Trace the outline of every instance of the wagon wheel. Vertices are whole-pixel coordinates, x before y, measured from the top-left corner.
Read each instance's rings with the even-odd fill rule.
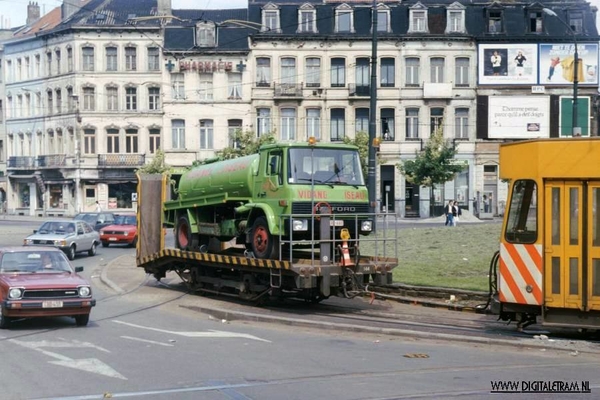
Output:
[[[192,233],[191,226],[187,215],[183,215],[178,219],[175,237],[176,245],[179,249],[184,250],[193,250],[197,249],[198,245],[198,234]]]
[[[275,237],[271,234],[265,217],[260,216],[256,219],[252,227],[251,234],[251,248],[256,258],[261,259],[275,259],[279,257],[279,239]]]

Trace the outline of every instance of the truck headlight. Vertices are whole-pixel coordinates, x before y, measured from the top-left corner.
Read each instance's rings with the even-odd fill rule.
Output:
[[[22,289],[20,288],[10,288],[9,290],[8,297],[11,299],[20,299],[22,296]]]
[[[34,243],[35,242],[31,239],[24,239],[24,245],[33,245]]]
[[[361,226],[361,231],[369,232],[372,231],[372,221],[370,220],[365,220],[367,221],[362,221]]]
[[[292,230],[295,231],[306,231],[308,228],[308,224],[307,220],[293,220],[292,223]]]
[[[91,293],[91,291],[90,287],[86,286],[82,286],[78,288],[78,293],[80,297],[89,297]]]

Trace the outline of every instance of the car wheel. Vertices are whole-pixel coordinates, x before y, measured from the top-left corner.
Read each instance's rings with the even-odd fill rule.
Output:
[[[96,253],[96,246],[97,246],[96,242],[93,242],[91,247],[88,251],[88,255],[90,256],[94,256]]]
[[[79,326],[87,326],[87,325],[89,321],[89,314],[84,314],[86,315],[81,315],[75,316],[76,325]]]
[[[67,256],[69,260],[73,260],[75,259],[76,249],[74,244],[70,246],[67,252]]]
[[[130,248],[131,247],[135,248],[137,244],[138,239],[137,236],[136,236],[130,244]]]
[[[11,318],[3,315],[3,307],[0,306],[0,329],[5,329],[9,328],[10,322],[11,322]]]
[[[107,242],[102,242],[102,247],[106,248],[109,247],[109,243]]]

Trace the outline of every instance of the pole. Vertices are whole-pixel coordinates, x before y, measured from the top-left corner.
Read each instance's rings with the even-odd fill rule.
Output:
[[[571,28],[571,32],[573,36],[574,44],[574,60],[573,89],[572,120],[572,133],[573,137],[581,135],[581,130],[578,124],[578,82],[579,78],[578,73],[579,66],[578,53],[578,48],[576,34]]]
[[[368,185],[369,207],[369,212],[373,215],[376,211],[376,150],[374,146],[374,141],[376,137],[376,124],[377,102],[377,14],[377,0],[373,0],[372,17],[372,44],[371,67],[370,92],[369,134],[368,153],[368,175],[367,179]],[[375,227],[375,219],[373,222]]]

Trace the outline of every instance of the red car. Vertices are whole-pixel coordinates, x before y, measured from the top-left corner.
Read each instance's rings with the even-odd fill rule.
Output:
[[[92,297],[91,284],[77,273],[83,271],[83,267],[73,268],[64,253],[59,249],[35,246],[0,248],[0,328],[4,329],[9,327],[10,323],[15,319],[39,317],[66,316],[73,317],[79,327],[88,325],[91,308],[97,303]]]
[[[103,247],[107,247],[111,244],[127,244],[134,248],[137,243],[137,218],[135,214],[122,214],[116,216],[113,224],[102,228],[100,231],[100,239]]]

